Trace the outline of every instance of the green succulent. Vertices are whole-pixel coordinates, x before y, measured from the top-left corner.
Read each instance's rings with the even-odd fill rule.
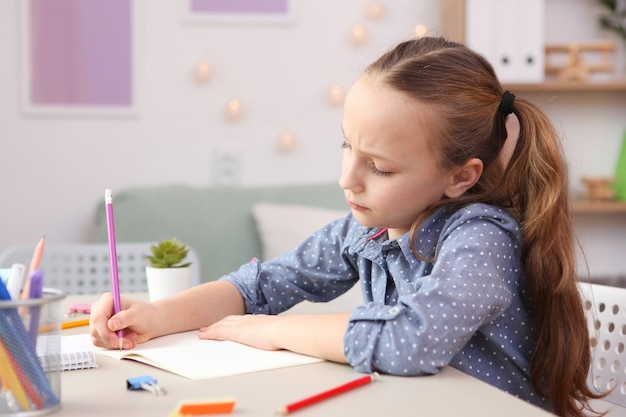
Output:
[[[186,244],[182,243],[175,238],[161,241],[156,244],[151,246],[152,255],[145,258],[149,261],[151,267],[156,268],[181,268],[189,266],[191,262],[183,263],[189,251]]]

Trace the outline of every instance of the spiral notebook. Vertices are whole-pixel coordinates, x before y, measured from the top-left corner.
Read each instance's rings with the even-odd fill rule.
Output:
[[[60,370],[65,371],[96,368],[98,367],[94,350],[84,344],[78,343],[73,337],[63,336],[39,336],[37,343],[37,352],[43,367],[46,372]],[[60,354],[50,353],[57,351],[58,337],[60,337]]]

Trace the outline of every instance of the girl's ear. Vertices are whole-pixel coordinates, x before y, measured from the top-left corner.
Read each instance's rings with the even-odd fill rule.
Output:
[[[477,182],[481,175],[483,170],[483,161],[477,158],[471,158],[462,166],[454,171],[451,180],[450,184],[446,187],[445,192],[446,197],[451,198],[458,198],[474,185]]]

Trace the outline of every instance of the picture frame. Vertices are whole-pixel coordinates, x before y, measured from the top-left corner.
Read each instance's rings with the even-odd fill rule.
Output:
[[[138,8],[136,0],[111,0],[104,2],[87,2],[78,0],[59,2],[50,2],[46,0],[20,0],[18,10],[18,53],[21,110],[27,115],[47,116],[135,116],[139,108],[137,63],[137,20]]]
[[[182,13],[184,21],[193,22],[228,22],[257,23],[288,23],[294,20],[294,0],[183,0],[183,8]]]

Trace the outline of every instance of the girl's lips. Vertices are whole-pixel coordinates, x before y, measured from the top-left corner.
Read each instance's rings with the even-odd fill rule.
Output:
[[[348,201],[348,204],[351,209],[359,211],[363,211],[367,210],[367,208],[354,203],[352,201]]]

